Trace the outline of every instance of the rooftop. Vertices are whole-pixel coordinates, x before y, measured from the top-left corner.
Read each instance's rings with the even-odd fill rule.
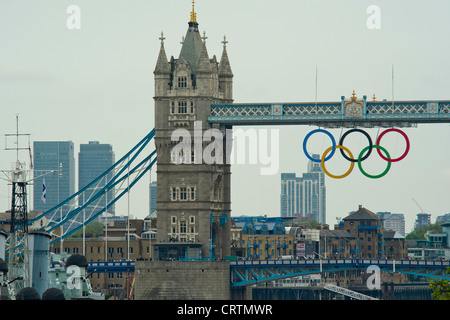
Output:
[[[361,205],[359,205],[359,209],[357,211],[353,212],[348,216],[342,219],[345,220],[377,220],[383,219]]]

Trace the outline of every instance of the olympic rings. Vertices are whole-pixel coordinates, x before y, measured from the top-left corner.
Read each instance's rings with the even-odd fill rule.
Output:
[[[380,157],[389,162],[397,162],[405,158],[409,151],[410,147],[410,143],[408,138],[406,134],[402,131],[398,129],[392,128],[386,130],[380,134],[376,142],[377,145],[379,145],[382,137],[385,134],[392,131],[402,134],[405,139],[406,143],[406,149],[402,156],[398,157],[400,158],[392,159],[388,159],[383,156],[379,150],[380,149],[377,150]]]
[[[351,133],[354,132],[359,132],[366,136],[369,142],[368,153],[360,160],[362,161],[366,160],[370,155],[372,151],[372,140],[367,132],[364,131],[360,129],[352,129],[343,134],[339,142],[339,145],[343,146],[343,142],[346,136]],[[342,155],[345,159],[350,161],[353,162],[358,162],[358,159],[351,159],[349,158],[344,154],[343,149],[340,149]]]
[[[332,146],[333,149],[331,153],[328,158],[325,159],[325,161],[329,160],[334,154],[336,147],[336,143],[334,138],[331,134],[331,133],[325,130],[321,129],[316,129],[307,134],[303,142],[303,149],[305,154],[311,161],[320,163],[321,161],[322,160],[314,159],[307,153],[306,146],[308,140],[311,135],[315,133],[320,132],[327,134],[330,138],[332,142],[333,148]]]
[[[361,157],[364,152],[370,147],[368,146],[361,151],[361,152],[358,158],[358,166],[361,172],[362,173],[367,177],[374,179],[380,178],[387,174],[390,169],[391,165],[391,162],[388,161],[387,168],[381,174],[377,175],[371,175],[367,173],[362,169],[361,160],[362,160]],[[381,149],[387,156],[390,160],[390,156],[386,149],[378,145],[375,145],[371,146],[378,149],[376,150],[380,150]]]
[[[328,153],[333,147],[329,147],[323,154],[321,160],[321,165],[324,172],[329,176],[336,179],[340,179],[345,177],[349,175],[352,171],[354,167],[354,162],[351,162],[351,164],[349,169],[347,172],[340,176],[336,176],[329,173],[326,169],[324,164],[325,160],[325,157]],[[351,159],[354,159],[352,154],[349,149],[345,147],[340,145],[336,145],[336,148],[347,151],[348,154],[350,155]]]
[[[307,134],[303,142],[303,150],[308,159],[312,161],[321,163],[321,166],[325,174],[336,179],[340,179],[348,176],[352,171],[354,167],[354,163],[357,162],[360,170],[363,175],[369,178],[375,179],[380,178],[387,174],[389,172],[392,162],[397,162],[405,158],[410,149],[410,142],[406,134],[399,129],[391,128],[384,131],[379,135],[376,141],[376,144],[372,144],[372,140],[366,131],[359,129],[352,129],[347,131],[340,139],[338,145],[330,132],[322,129],[316,129]],[[406,150],[399,158],[391,159],[390,155],[386,149],[380,146],[381,138],[387,133],[392,131],[400,133],[405,138],[406,144]],[[311,157],[308,153],[306,147],[307,142],[311,135],[318,132],[326,133],[331,140],[332,146],[326,149],[319,160]],[[364,171],[361,163],[369,157],[373,148],[376,148],[378,153],[382,159],[388,162],[386,169],[381,173],[377,175],[371,175]],[[363,134],[367,138],[369,145],[362,149],[357,159],[355,159],[349,149],[343,146],[344,141],[346,136],[353,132],[358,132]],[[325,166],[325,162],[329,160],[334,155],[336,148],[339,149],[343,157],[351,163],[349,170],[341,175],[334,175],[328,172]],[[346,151],[350,157],[349,157],[343,152]],[[382,150],[385,155],[384,156],[381,152]]]

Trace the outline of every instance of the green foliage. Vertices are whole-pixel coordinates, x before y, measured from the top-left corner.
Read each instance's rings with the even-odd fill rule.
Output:
[[[102,223],[98,222],[92,222],[87,225],[86,224],[86,228],[85,232],[86,236],[98,235],[102,235],[103,233],[103,229],[104,225]],[[72,238],[82,237],[83,232],[82,228],[77,231],[70,236]]]
[[[438,223],[432,224],[431,225],[420,228],[416,228],[410,233],[406,236],[407,241],[408,240],[415,240],[419,239],[421,240],[425,239],[425,234],[427,231],[431,231],[433,233],[441,233],[442,231],[442,226]]]
[[[436,281],[430,282],[430,288],[434,291],[431,295],[434,300],[450,300],[450,280],[441,279]],[[446,272],[446,273],[450,275],[450,267],[447,267]]]
[[[297,226],[308,227],[312,229],[317,229],[320,225],[321,224],[314,220],[309,220],[309,219],[304,217],[299,220],[294,220],[292,224],[292,226]]]

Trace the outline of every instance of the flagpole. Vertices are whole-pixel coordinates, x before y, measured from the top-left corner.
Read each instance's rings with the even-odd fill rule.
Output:
[[[316,71],[315,86],[315,106],[317,107],[318,91],[318,68],[316,65]]]
[[[392,65],[392,106],[394,106],[394,65]]]

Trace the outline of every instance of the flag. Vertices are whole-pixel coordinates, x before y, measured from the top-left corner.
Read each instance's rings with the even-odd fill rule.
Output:
[[[46,189],[45,178],[43,179],[42,194],[41,199],[44,204],[46,203]]]

